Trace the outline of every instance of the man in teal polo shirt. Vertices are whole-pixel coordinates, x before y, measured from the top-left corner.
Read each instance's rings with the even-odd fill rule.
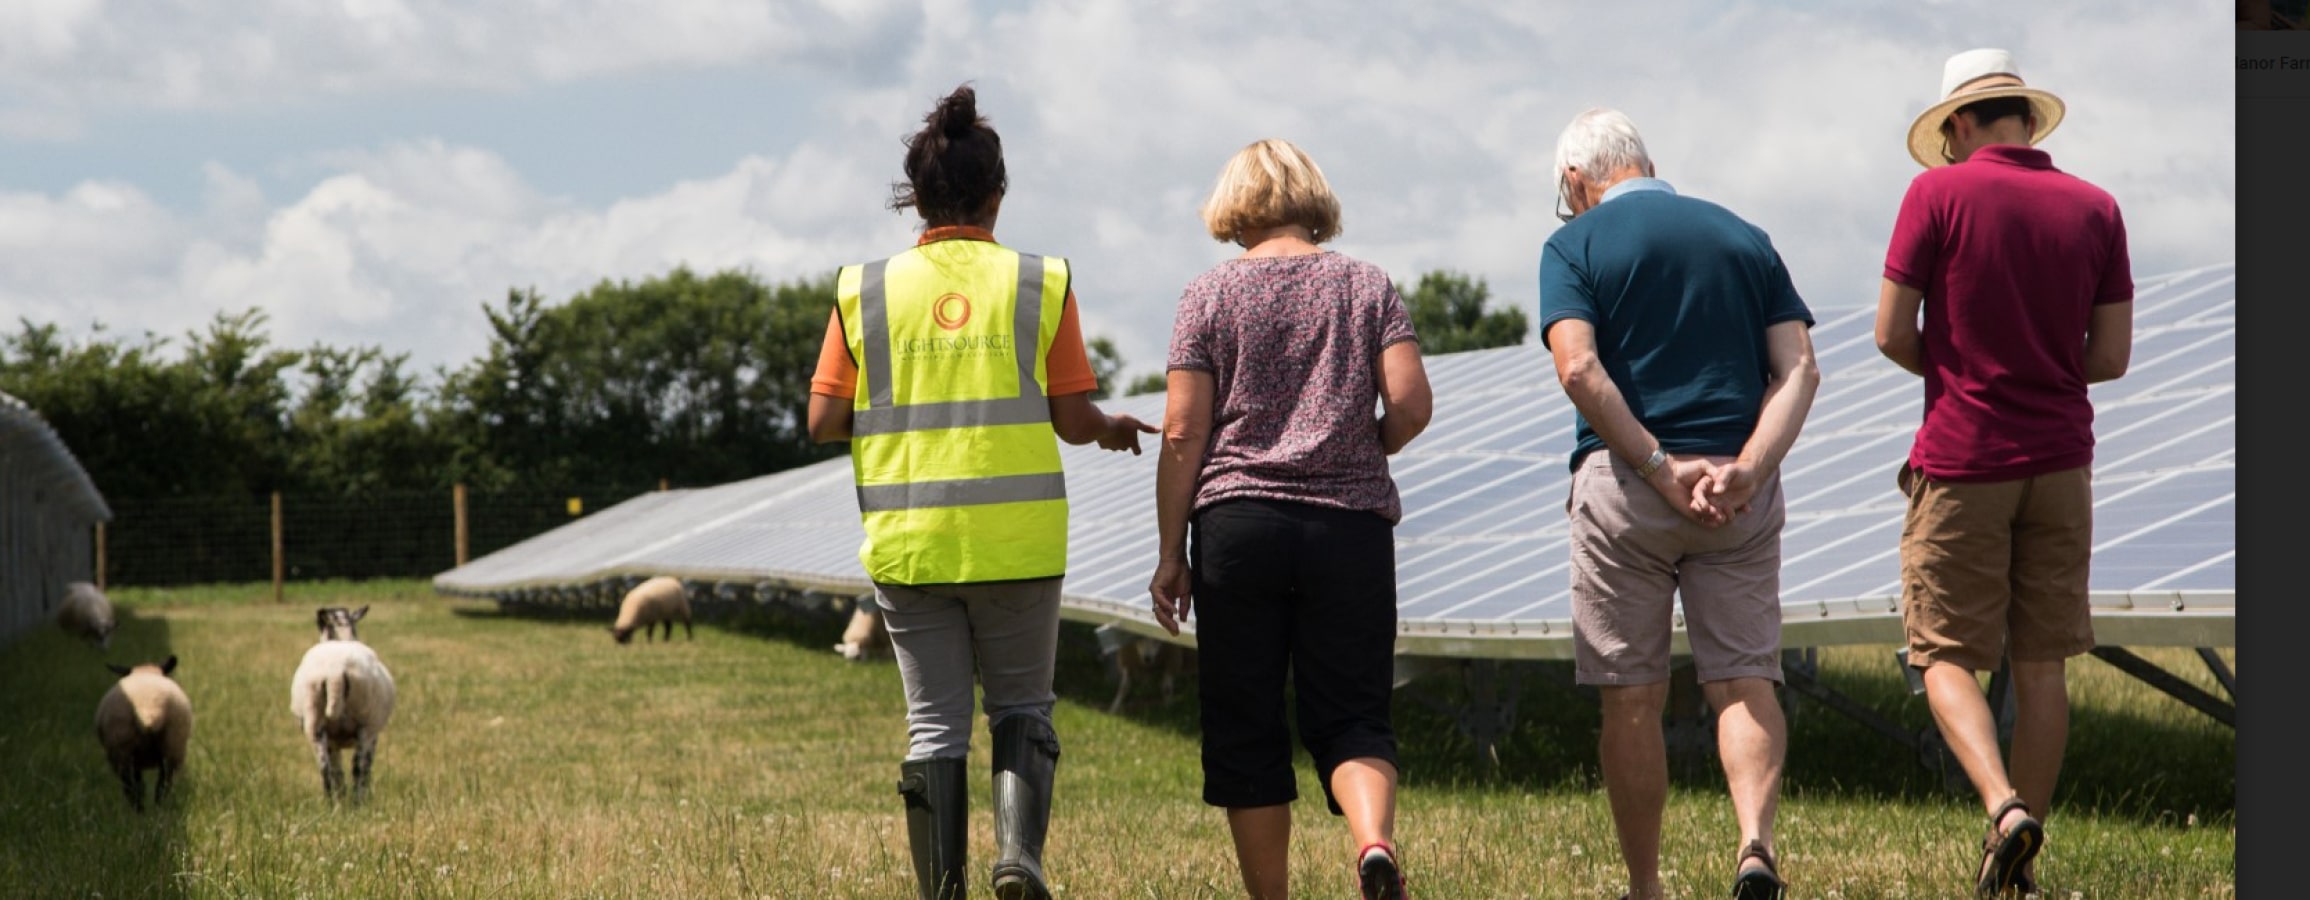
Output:
[[[1713,203],[1682,196],[1658,177],[1634,125],[1617,110],[1591,109],[1577,116],[1560,136],[1556,158],[1565,223],[1544,244],[1540,269],[1541,339],[1552,354],[1561,385],[1578,410],[1569,514],[1577,681],[1599,688],[1603,706],[1600,760],[1634,900],[1664,896],[1658,857],[1668,771],[1661,717],[1669,691],[1674,604],[1681,599],[1696,677],[1716,718],[1719,750],[1741,834],[1732,896],[1746,900],[1781,897],[1783,885],[1773,856],[1773,822],[1787,737],[1774,687],[1780,682],[1780,536],[1785,515],[1777,468],[1799,433],[1819,380],[1808,336],[1812,318],[1765,233]]]

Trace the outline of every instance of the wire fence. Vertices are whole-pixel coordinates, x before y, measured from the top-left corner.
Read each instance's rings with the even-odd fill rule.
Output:
[[[115,498],[114,520],[103,530],[105,579],[112,585],[165,586],[203,583],[430,577],[460,565],[460,514],[467,562],[623,501],[653,488],[589,488],[548,491],[467,492],[461,504],[455,491],[383,491],[357,496],[283,494],[200,498]]]

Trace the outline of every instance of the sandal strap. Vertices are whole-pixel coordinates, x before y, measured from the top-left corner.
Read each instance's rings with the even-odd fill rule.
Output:
[[[1744,848],[1740,856],[1736,861],[1736,868],[1751,858],[1757,859],[1769,873],[1778,879],[1777,864],[1772,853],[1766,847],[1760,839],[1750,841]]]
[[[1774,859],[1762,840],[1751,840],[1748,847],[1742,847],[1739,851],[1739,857],[1735,863],[1745,863],[1751,858],[1756,858],[1757,863],[1765,863],[1765,869],[1773,875],[1781,875],[1781,869],[1778,865],[1774,865]]]
[[[1999,805],[1989,817],[1988,827],[1984,840],[1985,849],[1994,848],[2006,834],[2000,827],[2008,814],[2018,809],[2027,818],[2033,813],[2017,793]]]

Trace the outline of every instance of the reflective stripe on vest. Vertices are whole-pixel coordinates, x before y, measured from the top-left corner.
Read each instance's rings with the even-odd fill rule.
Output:
[[[1064,476],[1054,473],[866,486],[856,488],[861,512],[871,512],[1065,499]]]
[[[870,390],[867,408],[855,410],[851,429],[854,437],[933,429],[1048,422],[1048,401],[1035,377],[1037,354],[1018,352],[1019,395],[1014,398],[956,401],[894,407],[885,275],[887,260],[867,264],[861,276],[861,315],[866,356],[864,365]],[[1039,334],[1045,260],[1033,254],[1019,254],[1019,271],[1013,319],[1014,336]]]
[[[895,584],[967,583],[1063,576],[1067,525],[1065,483],[1042,376],[1067,293],[1067,261],[1024,254],[984,241],[955,240],[930,243],[888,259],[845,268],[838,277],[838,308],[861,382],[853,403],[851,450],[858,503],[866,537],[859,556],[872,580]]]

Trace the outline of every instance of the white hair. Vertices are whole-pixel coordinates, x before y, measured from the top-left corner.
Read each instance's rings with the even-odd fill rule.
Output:
[[[1598,107],[1583,111],[1568,124],[1559,137],[1556,150],[1556,170],[1560,173],[1570,166],[1591,182],[1600,182],[1613,172],[1633,165],[1649,176],[1653,172],[1653,166],[1645,146],[1632,121],[1624,114],[1614,109]]]

